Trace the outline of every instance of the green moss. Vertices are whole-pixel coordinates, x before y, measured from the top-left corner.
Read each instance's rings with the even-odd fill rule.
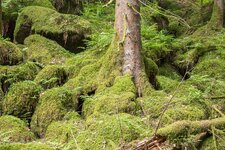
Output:
[[[62,64],[66,59],[72,57],[70,56],[74,56],[68,52],[62,47],[55,42],[39,35],[32,35],[25,39],[25,45],[28,47],[27,50],[28,59],[34,61],[36,61],[42,64]]]
[[[199,61],[199,62],[194,69],[192,73],[195,74],[197,74],[203,76],[207,75],[207,76],[218,79],[225,79],[225,71],[224,73],[225,67],[225,61],[223,59],[215,58],[211,58],[211,59],[206,56],[202,57]]]
[[[32,81],[23,81],[25,82],[20,82],[15,84],[11,87],[4,100],[3,101],[3,113],[6,115],[11,115],[16,116],[19,118],[27,120],[31,120],[32,114],[33,114],[37,104],[38,103],[39,95],[42,90],[42,88]]]
[[[32,132],[28,129],[26,123],[19,119],[15,117],[11,116],[1,116],[0,119],[0,141],[1,143],[8,142],[27,142],[33,140],[34,140],[34,136]]]
[[[14,66],[8,66],[0,67],[1,69],[0,73],[0,77],[2,81],[2,87],[4,92],[6,92],[8,90],[9,86],[13,84],[14,83],[26,80],[33,80],[40,70],[40,69],[35,63],[31,62],[28,62],[26,63]]]
[[[63,67],[61,66],[54,65],[51,65],[47,66],[39,72],[39,73],[36,77],[34,81],[39,84],[45,89],[49,89],[55,87],[63,85],[67,79],[66,73]]]
[[[25,143],[27,144],[18,143],[4,144],[0,144],[0,150],[54,150],[54,148],[49,146],[50,145],[39,143],[32,142],[34,143]]]
[[[98,91],[94,96],[86,98],[84,103],[83,110],[84,116],[86,117],[92,114],[103,113],[111,114],[115,114],[121,112],[125,112],[134,114],[137,110],[135,101],[136,93],[136,89],[133,82],[131,77],[128,75],[124,75],[126,76],[120,76],[116,77],[112,87],[106,88],[102,91]]]
[[[78,105],[77,97],[78,93],[65,89],[67,88],[54,88],[46,91],[40,95],[40,98],[39,103],[32,118],[31,124],[31,128],[34,133],[39,135],[39,136],[43,137],[48,126],[52,121],[57,121],[62,119],[68,111],[74,111],[77,109]]]
[[[159,74],[160,76],[164,76],[173,80],[181,81],[179,80],[181,80],[181,76],[175,68],[169,64],[165,64],[159,67]]]
[[[74,137],[76,137],[82,129],[83,127],[83,122],[80,117],[75,119],[71,119],[66,121],[62,121],[52,122],[48,127],[46,133],[45,138],[47,141],[56,143],[61,144],[65,144],[69,142],[74,140]]]
[[[92,116],[87,123],[88,128],[80,133],[76,138],[77,140],[77,145],[74,144],[74,148],[78,147],[82,149],[102,149],[102,147],[106,147],[106,149],[117,149],[121,143],[125,142],[129,142],[133,140],[135,140],[143,136],[145,136],[147,129],[147,127],[140,118],[127,114],[123,114],[110,115],[112,116],[107,115],[103,115],[99,116],[96,118]],[[147,130],[150,131],[151,129]]]
[[[7,20],[14,19],[12,20],[16,20],[16,18],[18,15],[19,11],[23,8],[27,6],[40,6],[49,8],[54,9],[54,8],[49,0],[26,0],[20,1],[8,0],[4,0],[2,6],[2,10],[4,14],[4,18]]]
[[[161,89],[167,93],[173,92],[175,90],[179,83],[177,80],[174,80],[168,77],[164,76],[157,76],[157,81],[158,81],[160,85],[160,89]],[[171,75],[170,72],[169,74]]]
[[[31,33],[37,33],[43,35],[48,38],[56,40],[61,45],[74,52],[79,52],[77,48],[84,45],[82,45],[82,41],[90,32],[90,23],[87,21],[78,16],[74,15],[65,14],[61,14],[54,10],[47,8],[36,6],[31,6],[24,8],[20,14],[17,20],[15,29],[14,34],[15,40],[19,43],[23,43],[25,38]]]
[[[8,41],[3,41],[5,40],[0,39],[0,65],[15,65],[22,62],[23,60],[23,55],[19,48],[14,44]]]
[[[223,138],[224,140],[225,136],[224,134],[219,134],[219,136],[216,132],[215,139],[214,141],[213,137],[210,137],[203,141],[202,145],[201,146],[200,150],[208,150],[217,149],[221,149],[221,150],[225,148],[224,142]]]

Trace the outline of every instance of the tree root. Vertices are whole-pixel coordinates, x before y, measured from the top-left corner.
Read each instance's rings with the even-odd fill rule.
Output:
[[[209,136],[209,133],[211,129],[211,127],[214,127],[221,130],[225,130],[225,117],[220,117],[222,118],[218,118],[210,120],[192,121],[187,120],[179,121],[173,123],[169,125],[158,130],[157,134],[150,138],[142,140],[135,144],[124,146],[120,148],[121,150],[125,149],[140,150],[150,150],[161,149],[159,145],[164,145],[165,147],[165,144],[163,144],[167,139],[172,137],[177,138],[180,136],[186,136],[190,134],[195,135],[197,135],[193,142],[195,146],[197,146],[198,147],[200,143],[199,142],[207,136]]]

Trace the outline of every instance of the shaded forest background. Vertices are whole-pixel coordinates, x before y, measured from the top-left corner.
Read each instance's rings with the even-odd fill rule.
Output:
[[[218,5],[225,2],[218,0],[140,0],[141,6],[140,12],[131,7],[141,18],[141,82],[142,95],[140,96],[134,82],[134,77],[129,74],[121,73],[124,55],[116,38],[116,33],[114,29],[115,13],[115,2],[88,0],[83,1],[75,0],[2,0],[1,26],[2,36],[0,42],[0,150],[35,149],[124,149],[185,149],[216,150],[225,149],[225,62],[225,55],[224,6]]]

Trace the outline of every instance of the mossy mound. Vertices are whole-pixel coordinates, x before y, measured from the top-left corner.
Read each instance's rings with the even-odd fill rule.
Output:
[[[161,121],[163,125],[166,125],[178,120],[186,120],[184,119],[191,120],[196,120],[203,119],[207,118],[207,113],[208,109],[206,104],[200,99],[199,94],[200,93],[195,93],[197,90],[190,89],[182,87],[179,87],[185,89],[182,91],[177,91],[176,95],[175,96],[170,103],[168,108],[165,113],[162,120]],[[148,117],[151,122],[152,126],[155,126],[158,121],[159,117],[173,95],[169,95],[164,92],[160,91],[154,91],[149,97],[139,98],[138,100],[142,107],[144,114]],[[172,93],[173,94],[174,90]]]
[[[38,103],[39,95],[42,90],[41,86],[38,86],[35,82],[31,81],[23,81],[25,82],[20,82],[15,84],[11,87],[9,91],[5,97],[3,101],[3,114],[8,115],[12,115],[22,119],[29,120],[27,121],[31,120],[31,118],[33,114],[37,104]]]
[[[2,8],[4,19],[6,20],[10,19],[11,20],[16,20],[17,17],[20,10],[25,7],[28,6],[40,6],[54,9],[53,5],[51,4],[50,0],[26,0],[20,1],[8,0],[4,0],[2,5],[3,6]]]
[[[107,115],[93,116],[89,118],[88,119],[87,124],[88,128],[80,133],[76,138],[77,142],[77,144],[73,143],[74,149],[78,148],[83,149],[102,149],[103,146],[107,149],[117,149],[121,143],[125,142],[129,142],[145,136],[148,133],[145,133],[152,130],[147,128],[147,127],[140,118],[128,114],[122,113],[119,114],[111,115],[112,116]]]
[[[42,64],[62,64],[66,59],[72,57],[70,56],[74,56],[68,52],[62,47],[55,42],[39,35],[35,34],[28,37],[25,41],[25,45],[28,47],[26,51],[27,51],[27,56],[29,61],[30,60],[35,61]]]
[[[92,114],[101,113],[113,114],[126,112],[128,113],[135,114],[136,109],[137,110],[135,101],[136,95],[136,89],[133,82],[131,77],[128,75],[124,75],[126,76],[120,76],[116,77],[112,87],[107,88],[102,91],[97,91],[98,93],[91,97],[85,99],[83,110],[84,116],[86,117]]]
[[[62,46],[69,50],[73,51],[74,52],[79,52],[82,50],[78,48],[84,46],[83,40],[87,37],[87,36],[90,32],[90,26],[89,22],[85,20],[78,16],[72,15],[61,14],[54,10],[47,8],[35,6],[30,6],[23,9],[18,18],[16,24],[15,32],[14,33],[15,37],[15,41],[19,43],[24,43],[24,39],[30,35],[30,33],[37,33],[42,35],[48,38],[56,41]]]
[[[217,134],[216,132],[215,138],[211,137],[210,137],[203,141],[202,145],[201,146],[200,150],[211,150],[216,149],[221,150],[225,149],[224,140],[225,138],[224,131],[223,134]]]
[[[67,80],[67,76],[65,71],[63,67],[61,66],[54,65],[51,65],[47,66],[39,72],[34,81],[39,84],[45,89],[49,89],[55,87],[63,85],[66,81]]]
[[[45,138],[47,141],[56,143],[61,144],[65,144],[69,142],[70,141],[75,140],[72,138],[76,137],[83,128],[83,122],[81,118],[80,117],[74,118],[74,117],[71,119],[62,121],[52,122],[48,127],[46,133]],[[77,116],[79,115],[78,113]],[[65,120],[65,117],[64,118]]]
[[[34,80],[35,76],[37,75],[41,68],[36,65],[37,64],[32,62],[28,62],[19,65],[13,66],[5,66],[0,68],[0,75],[2,84],[2,88],[3,92],[7,92],[9,87],[14,83],[26,80]]]
[[[27,127],[26,123],[19,119],[15,117],[11,116],[1,116],[0,119],[0,141],[1,143],[8,142],[22,142],[22,143],[34,140],[35,139],[34,135]]]
[[[32,143],[25,143],[27,144],[18,143],[4,144],[0,144],[0,150],[55,150],[54,148],[49,146],[50,145],[40,143],[36,143],[34,142]]]
[[[76,111],[78,107],[77,93],[66,89],[67,88],[60,87],[62,88],[56,88],[50,89],[46,91],[40,95],[40,99],[38,105],[32,118],[31,124],[31,128],[34,133],[41,137],[43,137],[48,126],[52,121],[56,121],[61,120],[65,116],[68,111]]]
[[[0,39],[0,65],[15,65],[23,61],[23,55],[19,48],[14,44],[8,41],[7,41]]]

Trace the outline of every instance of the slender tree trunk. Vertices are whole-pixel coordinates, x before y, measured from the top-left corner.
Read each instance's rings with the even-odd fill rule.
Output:
[[[0,0],[0,36],[2,36],[2,26],[3,28],[2,19],[2,1]]]
[[[212,16],[210,22],[210,26],[212,26],[212,27],[217,29],[218,28],[222,28],[224,23],[224,0],[214,0],[214,3]]]
[[[141,58],[140,54],[141,46],[141,39],[140,26],[141,28],[140,21],[140,13],[139,15],[140,9],[140,4],[138,0],[116,0],[116,6],[115,23],[115,27],[117,35],[117,37],[119,41],[119,47],[124,50],[123,63],[123,74],[127,74],[128,73],[132,75],[134,79],[134,82],[138,90],[138,93],[140,97],[141,95],[140,81],[141,63]]]

